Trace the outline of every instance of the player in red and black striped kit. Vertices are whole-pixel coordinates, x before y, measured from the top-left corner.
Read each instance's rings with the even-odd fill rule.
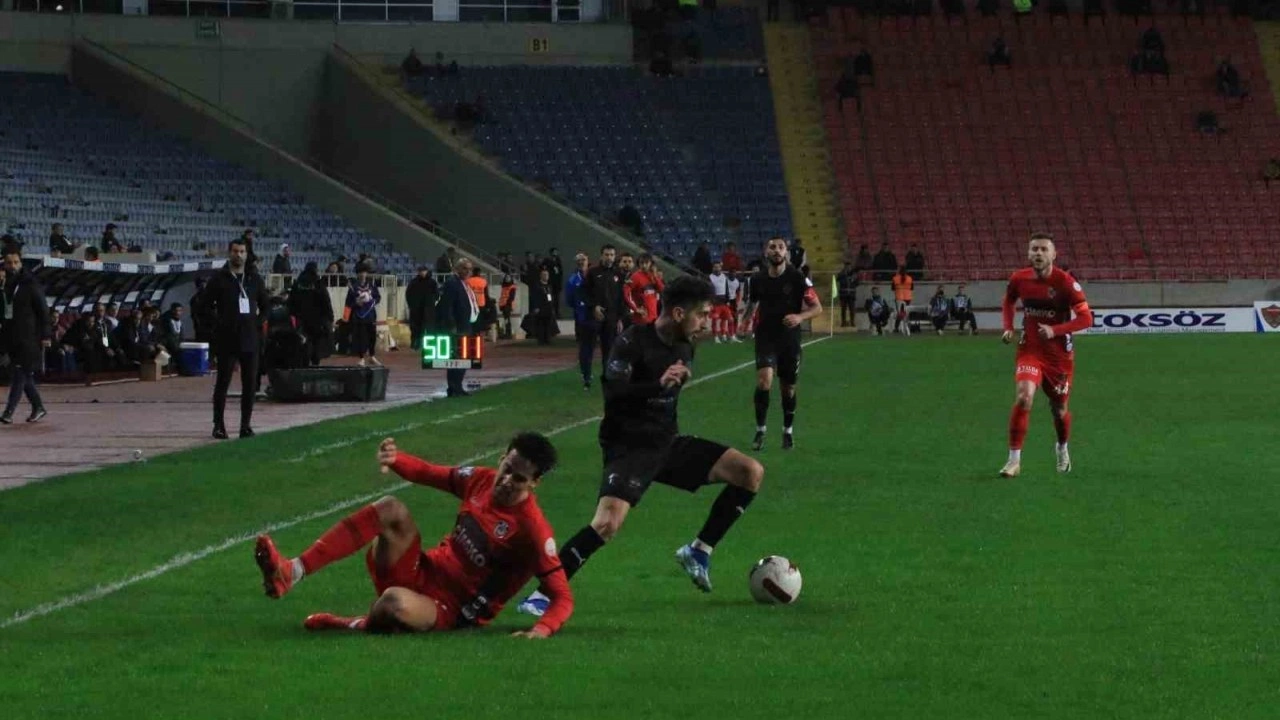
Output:
[[[1022,333],[1018,343],[1015,374],[1016,396],[1009,423],[1009,458],[999,474],[1003,477],[1016,477],[1020,472],[1021,451],[1037,386],[1042,388],[1049,400],[1057,435],[1057,472],[1068,473],[1072,468],[1068,447],[1071,419],[1068,403],[1074,368],[1074,346],[1072,333],[1092,327],[1092,315],[1081,286],[1069,273],[1054,266],[1056,251],[1052,236],[1046,233],[1036,233],[1031,236],[1028,252],[1031,267],[1018,270],[1011,277],[1002,304],[1004,344],[1011,343],[1014,337],[1015,304],[1021,300],[1024,316]]]
[[[377,461],[409,481],[449,492],[462,500],[453,531],[431,550],[423,552],[420,534],[403,501],[389,495],[338,522],[296,559],[281,557],[268,535],[259,536],[254,553],[269,597],[280,598],[303,579],[331,563],[369,547],[365,557],[368,571],[378,596],[367,616],[343,617],[325,613],[310,615],[303,624],[310,630],[336,629],[375,632],[420,632],[486,625],[502,608],[505,602],[535,575],[551,602],[547,611],[531,629],[515,635],[542,639],[556,632],[573,612],[573,597],[559,560],[552,530],[532,493],[556,462],[556,450],[543,435],[523,433],[514,437],[497,468],[438,466],[398,451],[392,438],[381,442]]]

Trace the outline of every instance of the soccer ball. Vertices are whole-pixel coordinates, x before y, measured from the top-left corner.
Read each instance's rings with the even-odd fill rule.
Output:
[[[798,599],[802,585],[802,578],[799,569],[787,558],[775,555],[763,558],[754,565],[749,574],[749,589],[752,596],[757,602],[764,604],[790,604]]]

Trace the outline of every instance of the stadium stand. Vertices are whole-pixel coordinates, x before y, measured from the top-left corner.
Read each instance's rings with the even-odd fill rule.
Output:
[[[995,16],[951,20],[940,14],[913,18],[862,18],[853,8],[834,8],[812,27],[826,127],[838,181],[848,243],[878,245],[883,235],[901,258],[908,244],[919,243],[929,261],[929,276],[995,280],[1023,261],[1023,248],[1008,241],[1040,228],[1058,234],[1064,261],[1090,280],[1249,278],[1280,262],[1280,247],[1268,241],[1280,218],[1280,206],[1260,178],[1265,161],[1280,154],[1280,127],[1251,21],[1216,12],[1194,18],[1157,14],[1156,19],[1110,16],[1085,24],[1079,15],[1053,18],[1041,10],[1017,22],[1007,10]],[[868,47],[876,62],[875,86],[862,88],[864,112],[855,113],[850,102],[841,114],[834,90],[843,58]],[[1164,38],[1169,75],[1134,75],[1128,67],[1142,33],[1154,23]],[[1213,77],[1219,60],[1229,57],[1251,93],[1241,101],[1218,94]],[[1012,67],[987,66],[986,50],[1001,36],[1011,49]],[[1213,111],[1225,132],[1207,136],[1196,131],[1196,118],[1202,111]]]
[[[117,235],[125,246],[137,245],[177,262],[222,255],[228,242],[248,227],[258,232],[255,250],[267,266],[282,243],[291,243],[295,273],[311,260],[323,267],[340,255],[353,258],[367,252],[383,273],[410,274],[416,262],[406,253],[393,252],[389,244],[347,225],[342,219],[309,205],[286,188],[210,156],[159,129],[149,127],[75,88],[63,76],[0,72],[0,165],[0,221],[10,233],[26,241],[30,253],[46,252],[50,225],[59,221],[72,241],[96,246],[106,223],[115,223]]]
[[[792,233],[768,79],[755,76],[751,67],[689,66],[682,77],[656,78],[631,67],[503,67],[464,67],[457,77],[411,82],[411,90],[422,93],[439,114],[450,116],[457,104],[483,97],[486,117],[476,130],[476,140],[485,151],[498,156],[507,172],[546,188],[572,206],[615,220],[623,206],[634,206],[642,216],[645,240],[659,252],[686,260],[703,240],[718,254],[730,240],[750,250],[772,235]]]

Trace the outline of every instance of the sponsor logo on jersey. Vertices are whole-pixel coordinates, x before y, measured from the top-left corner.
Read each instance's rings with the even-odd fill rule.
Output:
[[[1057,319],[1057,311],[1053,309],[1024,306],[1024,312],[1027,317],[1039,319]]]
[[[557,557],[557,548],[554,539],[549,537],[544,544],[544,551],[548,557]]]
[[[457,551],[476,567],[483,567],[487,565],[490,547],[488,537],[474,517],[470,515],[460,515],[452,534],[453,544]]]
[[[473,473],[475,468],[472,466],[464,466],[457,469],[457,476],[460,478],[469,478]]]
[[[506,537],[509,532],[510,528],[509,524],[505,521],[499,521],[494,529],[494,534],[497,538],[502,539]]]

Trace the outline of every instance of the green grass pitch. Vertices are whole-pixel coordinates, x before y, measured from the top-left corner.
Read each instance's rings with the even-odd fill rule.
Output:
[[[488,631],[397,637],[309,635],[299,625],[308,612],[361,612],[373,597],[359,557],[310,577],[280,602],[264,598],[247,539],[192,560],[182,556],[392,485],[373,463],[376,441],[392,429],[403,449],[446,463],[494,450],[517,428],[548,430],[591,418],[601,410],[598,391],[585,396],[569,371],[490,389],[467,400],[395,409],[54,480],[0,494],[0,637],[0,717],[7,718],[585,718],[935,718],[1275,718],[1280,660],[1280,449],[1269,337],[1201,336],[1080,338],[1073,396],[1075,473],[1058,477],[1053,468],[1053,431],[1044,397],[1038,397],[1020,479],[1000,480],[1012,392],[1012,351],[993,338],[836,338],[806,349],[795,452],[780,451],[780,407],[774,394],[764,490],[713,557],[714,594],[697,593],[671,556],[698,529],[714,496],[655,486],[618,536],[574,581],[578,611],[559,636],[540,644],[507,637],[531,622],[509,607]],[[590,519],[600,472],[594,422],[555,435],[565,463],[538,492],[561,541]],[[743,447],[752,439],[751,369],[740,369],[689,389],[682,398],[682,429]],[[750,602],[745,577],[753,561],[769,553],[789,556],[804,571],[804,594],[794,607],[761,607]],[[401,491],[429,544],[451,529],[455,499],[417,487]],[[165,565],[173,568],[98,598],[20,622],[14,616]],[[274,534],[283,552],[297,554],[340,515],[301,521]],[[694,373],[704,376],[749,360],[749,346],[707,346],[701,348]],[[432,425],[450,414],[486,408],[468,417]]]

